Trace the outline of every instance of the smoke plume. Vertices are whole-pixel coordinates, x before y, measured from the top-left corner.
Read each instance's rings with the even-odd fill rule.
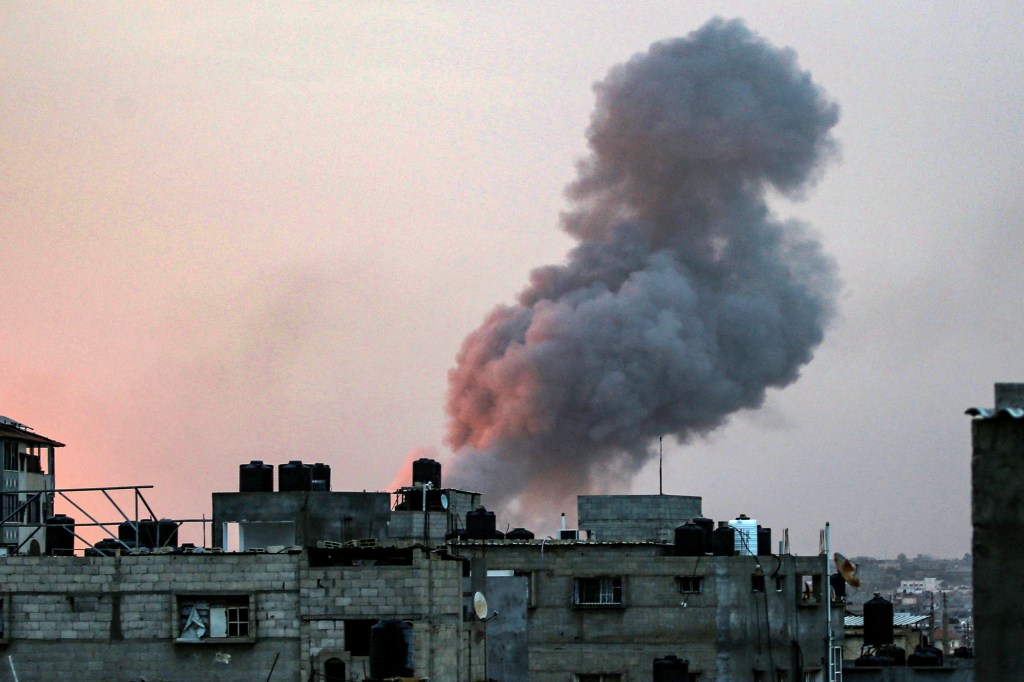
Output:
[[[515,305],[500,305],[466,338],[450,373],[448,443],[455,450],[446,467],[447,483],[487,493],[488,504],[525,521],[579,493],[609,491],[634,474],[653,454],[652,442],[671,433],[682,441],[715,429],[737,410],[761,406],[768,388],[792,384],[823,338],[837,286],[834,263],[800,225],[773,218],[765,204],[768,190],[798,199],[835,147],[829,132],[838,120],[838,109],[799,67],[792,50],[775,48],[738,21],[713,20],[687,37],[660,42],[613,69],[595,88],[597,103],[587,134],[590,150],[567,191],[572,209],[562,216],[563,228],[579,241],[564,264],[537,268]]]

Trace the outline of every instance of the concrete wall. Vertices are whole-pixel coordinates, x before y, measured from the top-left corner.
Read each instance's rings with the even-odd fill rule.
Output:
[[[1024,670],[1024,629],[1022,625],[1020,600],[1021,550],[1024,545],[1024,419],[1005,413],[997,413],[993,416],[974,420],[972,424],[973,453],[972,458],[973,565],[975,631],[975,667],[980,680],[1005,679],[1006,671]],[[996,384],[996,407],[1024,407],[1020,384],[1006,385]]]
[[[589,531],[590,539],[605,540],[656,540],[674,542],[674,529],[694,517],[701,516],[701,498],[692,496],[660,495],[582,495],[577,497],[579,529]]]
[[[0,584],[4,585],[4,625],[0,680],[13,680],[11,662],[19,680],[189,680],[234,681],[266,680],[273,667],[273,680],[307,680],[332,655],[346,661],[352,673],[368,668],[368,659],[345,651],[345,621],[396,618],[413,622],[416,672],[437,680],[470,681],[470,658],[461,642],[468,641],[461,619],[461,563],[409,548],[407,565],[378,565],[366,556],[354,562],[339,554],[341,565],[310,566],[307,553],[277,554],[169,554],[114,557],[8,557],[0,560]],[[181,643],[181,602],[200,596],[235,595],[252,606],[250,636],[233,639],[204,639],[196,643]],[[478,656],[477,678],[482,675],[482,656]]]
[[[690,661],[691,671],[700,673],[700,680],[751,680],[753,670],[785,669],[793,680],[802,655],[805,672],[821,668],[826,630],[825,608],[820,602],[803,604],[798,576],[825,573],[822,557],[691,557],[672,557],[667,546],[650,543],[533,542],[525,543],[467,543],[456,550],[474,558],[474,571],[481,559],[489,570],[510,570],[531,573],[534,605],[529,609],[528,628],[530,681],[535,682],[566,682],[575,673],[621,673],[624,680],[649,680],[654,659],[673,654]],[[622,606],[582,607],[573,604],[574,578],[622,576]],[[679,577],[702,577],[702,593],[681,595]],[[752,575],[758,571],[758,560],[766,578],[767,592],[752,593]],[[832,610],[841,639],[842,609]],[[775,575],[781,576],[782,591],[775,592]]]

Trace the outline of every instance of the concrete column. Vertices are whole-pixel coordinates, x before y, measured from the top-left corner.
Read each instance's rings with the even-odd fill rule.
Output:
[[[1024,408],[1024,384],[996,384],[996,411],[982,411],[972,424],[972,473],[973,559],[975,632],[975,669],[978,680],[1006,679],[1007,671],[1024,670],[1024,649],[1021,645],[1023,628],[1020,616],[1021,565],[1024,560],[1024,418],[1012,408]]]

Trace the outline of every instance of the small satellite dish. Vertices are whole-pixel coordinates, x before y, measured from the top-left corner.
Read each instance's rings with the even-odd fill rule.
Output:
[[[442,509],[447,510],[449,507],[449,501],[447,495],[442,493],[440,497],[440,502]]]
[[[857,566],[843,555],[838,552],[834,554],[833,559],[839,574],[844,580],[848,584],[855,588],[859,588],[861,584],[860,578],[857,574]]]
[[[478,591],[474,594],[473,601],[473,606],[475,614],[481,621],[485,621],[487,618],[488,608],[487,601],[483,593]]]

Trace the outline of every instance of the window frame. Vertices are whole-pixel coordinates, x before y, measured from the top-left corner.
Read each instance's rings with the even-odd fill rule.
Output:
[[[805,573],[801,573],[796,583],[796,597],[798,605],[804,607],[816,607],[822,605],[823,601],[822,594],[822,587],[823,583],[821,574]],[[804,589],[810,583],[810,592]]]
[[[697,575],[676,576],[678,590],[680,594],[692,595],[695,594],[703,594],[704,590],[704,576]]]
[[[171,595],[171,637],[175,644],[194,645],[215,645],[235,643],[255,643],[257,628],[255,594],[248,592],[228,592],[175,593]],[[182,638],[188,616],[185,610],[191,606],[205,605],[206,617],[204,635],[198,639]],[[231,633],[233,625],[237,634],[227,634],[215,637],[210,634],[211,624],[210,611],[212,607],[223,607],[225,612],[225,625],[227,633]],[[246,634],[238,634],[240,624],[245,626]],[[244,609],[244,615],[238,612]]]
[[[625,604],[624,594],[625,582],[624,577],[620,575],[598,575],[596,576],[582,576],[573,578],[572,605],[576,608],[592,609],[609,608],[624,608]],[[590,591],[596,589],[595,600],[584,601],[584,590]]]

